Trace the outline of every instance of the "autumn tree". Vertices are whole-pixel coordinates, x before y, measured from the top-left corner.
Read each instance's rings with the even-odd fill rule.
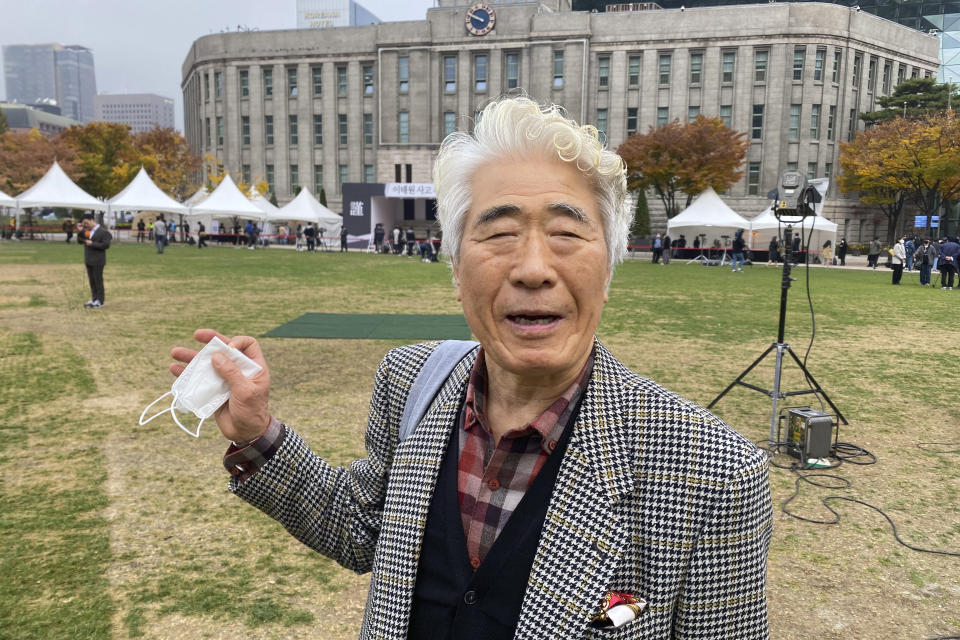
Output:
[[[191,195],[199,186],[197,178],[201,165],[199,157],[192,153],[185,138],[173,129],[158,127],[133,135],[133,143],[139,155],[139,162],[148,172],[156,185],[173,198],[182,201]]]
[[[628,187],[635,191],[653,189],[663,204],[669,219],[691,203],[693,198],[709,187],[719,192],[723,192],[743,177],[742,166],[749,144],[746,134],[729,129],[719,118],[708,118],[701,115],[691,122],[681,123],[676,120],[657,128],[651,127],[648,133],[632,135],[617,150],[628,166]]]
[[[878,97],[877,102],[880,108],[876,111],[861,113],[859,117],[869,126],[882,122],[888,122],[899,117],[905,117],[912,120],[923,119],[935,114],[945,112],[948,108],[955,104],[960,96],[957,92],[957,86],[950,83],[939,84],[932,78],[909,78],[898,84],[891,95]]]
[[[80,174],[74,163],[75,152],[72,148],[57,139],[51,140],[44,136],[38,130],[34,129],[28,132],[18,133],[8,131],[0,135],[0,189],[12,196],[19,194],[35,184],[48,171],[55,159],[71,179],[76,179]]]
[[[8,123],[4,112],[0,109],[0,135],[1,135],[9,131]]]
[[[960,198],[960,122],[949,113],[928,116],[917,120],[898,118],[881,124],[856,136],[853,141],[841,144],[839,187],[846,192],[857,191],[864,202],[880,205],[888,219],[888,242],[892,241],[899,228],[903,205],[906,200],[912,200],[925,215],[935,215],[942,201]]]
[[[92,195],[99,197],[108,198],[117,194],[130,182],[139,170],[141,163],[140,155],[133,142],[129,126],[121,123],[93,122],[85,125],[70,127],[57,137],[76,151],[76,164],[80,174],[76,181],[78,185]]]

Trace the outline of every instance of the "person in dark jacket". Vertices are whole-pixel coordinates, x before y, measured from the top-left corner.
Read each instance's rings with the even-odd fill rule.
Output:
[[[837,245],[836,251],[836,255],[839,262],[840,266],[845,266],[845,259],[848,248],[845,238],[841,238]]]
[[[924,238],[915,252],[914,257],[920,273],[920,282],[921,286],[929,286],[931,281],[931,273],[932,267],[938,256],[938,250],[931,242],[929,238]]]
[[[878,237],[876,237],[869,243],[868,256],[868,267],[877,268],[878,260],[882,247]]]
[[[958,244],[956,237],[950,237],[947,241],[942,243],[940,247],[938,264],[941,275],[941,290],[952,290],[953,287],[954,275],[957,271],[958,256],[960,256],[960,244]]]
[[[84,261],[91,290],[91,300],[85,303],[85,308],[99,308],[104,305],[105,299],[103,273],[106,262],[106,251],[109,247],[113,236],[104,228],[96,223],[93,213],[83,213],[82,224],[82,229],[77,236],[78,243],[84,245]]]
[[[778,238],[776,235],[772,237],[768,247],[768,265],[780,262],[780,243]]]
[[[746,246],[746,243],[743,237],[743,229],[739,229],[735,231],[732,247],[731,267],[733,272],[742,272],[742,267],[744,260],[744,250]]]

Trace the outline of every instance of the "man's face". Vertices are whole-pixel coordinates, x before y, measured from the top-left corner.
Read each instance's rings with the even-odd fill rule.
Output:
[[[82,226],[86,229],[92,229],[94,225],[94,220],[89,218],[84,218],[82,221]]]
[[[499,369],[527,379],[574,377],[583,365],[591,350],[593,337],[607,299],[606,288],[609,276],[608,257],[602,219],[594,192],[576,166],[558,160],[530,159],[503,159],[481,166],[472,178],[473,201],[467,215],[454,273],[458,297],[469,325],[485,348],[488,368]]]

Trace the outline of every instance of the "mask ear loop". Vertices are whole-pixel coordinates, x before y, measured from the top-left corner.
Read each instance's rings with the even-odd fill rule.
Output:
[[[142,426],[159,416],[169,411],[172,412],[176,398],[171,402],[171,406],[157,413],[144,421],[144,417],[150,409],[152,407],[165,397],[174,394],[172,390],[163,394],[150,403],[143,411],[139,419],[139,425]]]
[[[199,439],[199,432],[201,427],[203,423],[206,418],[201,418],[200,422],[196,425],[196,432],[192,432],[179,421],[176,410],[171,405],[171,414],[173,418],[176,423],[183,431],[192,436]]]

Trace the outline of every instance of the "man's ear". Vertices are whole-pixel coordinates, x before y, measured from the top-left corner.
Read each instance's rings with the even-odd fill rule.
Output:
[[[459,270],[457,262],[452,262],[453,280],[455,288],[456,296],[457,301],[462,303],[463,299],[460,283],[460,277]]]

